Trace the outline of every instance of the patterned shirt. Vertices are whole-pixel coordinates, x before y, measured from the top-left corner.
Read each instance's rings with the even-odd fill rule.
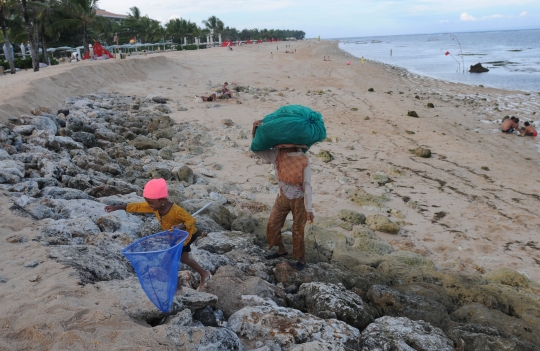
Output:
[[[309,163],[303,173],[303,183],[300,187],[294,184],[288,184],[280,181],[280,188],[284,195],[289,199],[295,199],[303,196],[305,208],[307,212],[313,212],[312,205],[312,197],[311,174],[311,169]],[[273,163],[276,169],[276,163],[279,150],[277,149],[271,149],[266,151],[260,151],[254,152],[256,155],[269,162]],[[297,152],[293,152],[287,154],[290,156],[301,155],[302,151]],[[301,193],[299,192],[303,192],[301,196],[296,196]]]
[[[303,188],[301,185],[296,184],[292,184],[281,181],[279,181],[279,184],[281,189],[283,193],[287,198],[291,200],[299,198],[304,197],[304,193]]]
[[[190,234],[184,243],[184,246],[189,243],[193,234],[198,230],[195,226],[196,221],[194,217],[178,205],[174,204],[166,215],[161,216],[158,211],[154,211],[147,202],[139,202],[137,203],[129,203],[126,207],[126,212],[150,213],[154,213],[160,224],[163,230],[168,230],[172,228],[172,226],[183,223],[186,227],[186,231]]]

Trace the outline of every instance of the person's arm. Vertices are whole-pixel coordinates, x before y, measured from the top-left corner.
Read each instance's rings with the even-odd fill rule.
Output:
[[[126,212],[149,213],[154,213],[155,211],[149,206],[147,202],[138,202],[136,203],[128,203],[126,206]]]
[[[253,151],[257,156],[267,161],[267,162],[274,163],[277,157],[279,150],[275,149],[269,149],[271,150],[259,151]],[[262,120],[258,120],[253,123],[252,134],[252,138],[254,138],[256,133],[257,128],[262,124],[263,124]]]
[[[121,205],[115,206],[105,206],[104,210],[108,213],[113,212],[119,210],[126,210],[127,205],[125,204]]]
[[[258,120],[253,123],[252,132],[252,138],[254,138],[256,133],[257,128],[262,124],[263,124],[262,120]]]
[[[253,151],[256,155],[262,159],[273,164],[276,161],[277,157],[279,151],[276,149],[269,149],[271,150],[259,151]]]
[[[174,209],[175,211],[175,219],[174,217],[175,222],[180,223],[178,224],[173,226],[173,228],[177,227],[176,228],[184,230],[185,230],[192,235],[196,232],[196,226],[195,228],[196,219],[190,214],[182,208],[178,206]],[[184,229],[182,229],[181,223],[182,224],[184,225]]]
[[[314,217],[313,213],[312,202],[312,196],[311,173],[311,169],[309,164],[304,170],[303,178],[304,178],[303,182],[304,194],[304,203],[307,214],[307,218],[309,222],[313,222]]]

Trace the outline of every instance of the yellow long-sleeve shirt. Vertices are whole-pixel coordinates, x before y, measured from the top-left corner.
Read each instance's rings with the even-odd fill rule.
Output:
[[[193,235],[198,229],[195,227],[196,219],[181,207],[173,203],[173,205],[167,214],[161,216],[158,211],[154,211],[148,204],[147,202],[139,202],[137,203],[128,203],[126,207],[126,212],[150,213],[154,213],[160,224],[163,230],[167,230],[171,229],[173,225],[177,225],[183,222],[186,227],[186,231],[190,234],[184,243],[184,246],[189,243]]]

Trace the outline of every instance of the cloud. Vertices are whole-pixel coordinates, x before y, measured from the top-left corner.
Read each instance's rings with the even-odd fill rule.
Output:
[[[444,23],[449,23],[449,20],[440,20],[439,23],[443,24]]]
[[[482,16],[484,17],[477,18],[472,15],[468,14],[467,12],[463,12],[460,16],[460,20],[463,21],[480,21],[485,20],[498,19],[508,17],[513,17],[511,16],[504,16],[499,14],[495,14],[487,16]]]
[[[465,21],[476,21],[476,19],[475,17],[471,15],[466,12],[463,12],[460,16],[460,20]]]
[[[525,16],[528,14],[526,13],[528,12],[524,11],[518,16],[521,17]]]

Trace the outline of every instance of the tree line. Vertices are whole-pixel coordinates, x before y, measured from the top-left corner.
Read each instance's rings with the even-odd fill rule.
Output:
[[[223,22],[214,15],[203,21],[201,27],[194,22],[180,18],[171,19],[163,25],[158,21],[142,15],[139,7],[132,7],[126,18],[119,22],[97,15],[99,0],[0,0],[0,43],[29,43],[33,70],[39,72],[39,62],[50,64],[47,47],[59,47],[63,46],[78,47],[82,41],[85,54],[89,52],[90,40],[96,40],[105,45],[115,44],[114,39],[121,44],[129,43],[132,39],[145,43],[164,41],[183,44],[183,37],[189,38],[190,44],[198,37],[205,44],[207,35],[211,36],[215,42],[221,34],[223,40],[258,40],[295,38],[304,40],[305,32],[299,30],[249,29],[238,30],[234,27],[224,26]],[[6,45],[8,52],[7,58],[12,74],[16,73],[10,46]],[[43,54],[39,56],[40,46]]]

